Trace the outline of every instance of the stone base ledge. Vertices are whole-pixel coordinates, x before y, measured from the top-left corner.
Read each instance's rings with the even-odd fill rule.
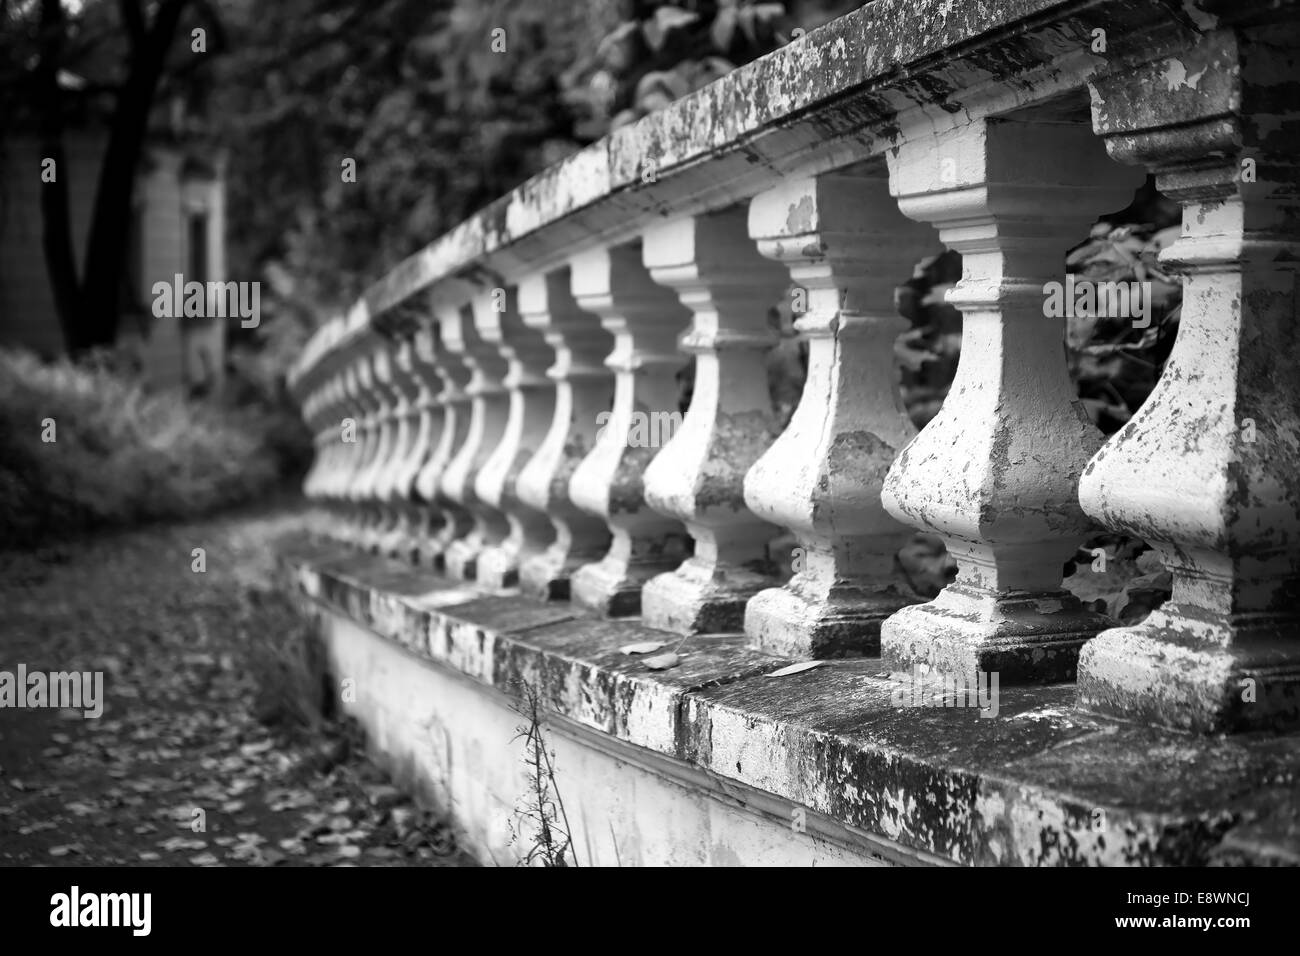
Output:
[[[314,541],[294,539],[280,548],[289,585],[310,609],[347,621],[408,652],[402,666],[449,672],[492,695],[515,697],[524,681],[536,687],[553,730],[613,757],[612,768],[627,767],[743,806],[789,828],[795,820],[863,862],[952,863],[966,865],[1300,865],[1300,735],[1246,734],[1230,738],[1194,737],[1081,713],[1073,709],[1074,684],[998,688],[997,716],[983,716],[976,707],[899,706],[910,689],[883,672],[879,659],[835,660],[787,677],[765,677],[792,662],[747,647],[743,636],[691,637],[680,644],[681,665],[657,672],[618,648],[637,642],[666,641],[671,651],[683,638],[627,621],[598,621],[562,603],[546,604],[510,591],[489,593],[420,568]],[[679,825],[667,820],[653,831],[670,841]]]

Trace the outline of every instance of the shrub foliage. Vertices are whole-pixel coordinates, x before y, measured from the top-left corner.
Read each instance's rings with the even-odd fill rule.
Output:
[[[278,480],[278,454],[268,439],[269,421],[264,413],[250,409],[226,409],[212,403],[188,400],[176,393],[148,393],[138,379],[103,364],[75,364],[65,359],[48,365],[30,353],[0,350],[0,547],[29,547],[52,544],[94,529],[171,518],[189,517],[247,500],[268,489]]]

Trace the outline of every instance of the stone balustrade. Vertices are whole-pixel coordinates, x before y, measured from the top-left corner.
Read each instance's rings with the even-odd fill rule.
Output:
[[[950,675],[969,684],[995,672],[1004,686],[1075,683],[1078,712],[1204,733],[1300,725],[1300,326],[1297,322],[1300,116],[1293,108],[1300,22],[1295,4],[1263,0],[1188,0],[1185,16],[1125,0],[875,1],[566,159],[404,262],[310,340],[289,378],[317,447],[303,491],[331,514],[325,532],[345,543],[406,558],[430,577],[565,610],[574,620],[608,622],[611,649],[622,634],[743,635],[736,647],[777,660],[870,657],[881,673]],[[1044,284],[1065,279],[1065,256],[1100,216],[1126,207],[1147,174],[1183,209],[1182,234],[1159,261],[1184,278],[1177,342],[1153,395],[1109,440],[1091,423],[1069,374],[1063,318],[1047,316]],[[961,253],[962,277],[946,297],[963,315],[961,363],[942,409],[918,432],[901,405],[894,342],[907,328],[894,297],[919,260],[947,249]],[[1062,584],[1063,568],[1089,536],[1107,529],[1145,540],[1173,575],[1173,598],[1143,620],[1125,625],[1085,605]],[[775,309],[788,301],[808,365],[797,408],[783,425],[772,402],[766,355],[781,338]],[[943,539],[957,577],[930,600],[912,589],[897,556],[916,531]]]

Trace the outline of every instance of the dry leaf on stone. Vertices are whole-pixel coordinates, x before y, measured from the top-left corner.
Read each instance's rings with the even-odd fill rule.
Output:
[[[642,661],[646,667],[651,670],[665,670],[679,665],[681,660],[678,654],[671,652],[646,658]]]
[[[646,654],[660,649],[670,643],[666,641],[650,641],[628,644],[619,648],[620,652],[626,655],[633,655]]]
[[[824,666],[828,663],[824,661],[807,661],[791,665],[763,675],[769,678],[776,678],[793,675],[799,673],[812,669]]]

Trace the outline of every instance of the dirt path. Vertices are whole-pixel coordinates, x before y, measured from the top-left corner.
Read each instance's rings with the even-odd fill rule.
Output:
[[[272,539],[298,522],[291,510],[279,509],[121,534],[34,555],[0,554],[0,682],[4,672],[98,671],[103,674],[102,715],[95,720],[74,709],[0,707],[0,865],[466,865],[446,827],[417,810],[365,759],[352,734],[337,726],[310,731],[295,723],[258,672],[265,673],[265,644],[298,625],[287,605],[272,590]],[[197,572],[195,548],[201,548],[205,570]]]

